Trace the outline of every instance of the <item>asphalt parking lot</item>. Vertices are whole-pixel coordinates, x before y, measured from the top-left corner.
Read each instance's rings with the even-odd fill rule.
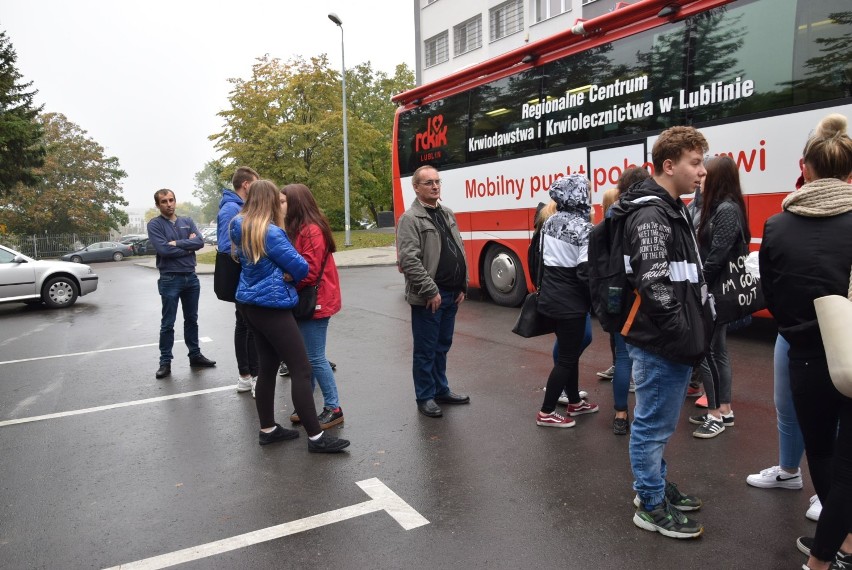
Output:
[[[440,420],[417,414],[410,375],[410,326],[401,277],[394,267],[355,267],[340,269],[345,309],[330,322],[328,355],[335,363],[345,421],[338,433],[353,442],[342,456],[308,455],[305,438],[265,447],[257,446],[257,417],[250,394],[236,394],[232,307],[213,296],[211,275],[201,275],[200,330],[203,354],[218,361],[216,369],[191,371],[179,343],[169,380],[156,381],[159,310],[155,270],[126,262],[95,264],[100,288],[65,311],[0,304],[0,568],[307,568],[527,568],[553,566],[571,569],[600,568],[798,568],[805,559],[795,550],[794,539],[816,529],[804,516],[812,490],[808,477],[802,491],[754,489],[745,484],[746,475],[777,463],[777,442],[772,394],[772,324],[760,323],[730,337],[737,425],[713,440],[695,440],[686,416],[696,410],[689,400],[667,454],[671,479],[706,503],[696,516],[706,526],[704,537],[686,542],[635,528],[626,438],[611,434],[611,385],[594,374],[610,365],[608,338],[596,326],[594,341],[581,360],[581,385],[602,408],[599,414],[580,417],[572,430],[548,430],[534,425],[549,367],[552,338],[522,339],[509,332],[518,310],[468,300],[460,310],[449,365],[452,389],[472,395],[471,405],[448,408]],[[291,409],[288,379],[282,378],[276,394],[278,421],[284,425]],[[179,316],[175,338],[182,338]]]

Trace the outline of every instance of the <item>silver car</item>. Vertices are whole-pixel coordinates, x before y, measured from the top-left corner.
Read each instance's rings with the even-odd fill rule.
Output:
[[[88,265],[63,261],[47,260],[35,260],[10,248],[0,245],[0,302],[16,302],[35,303],[44,302],[49,308],[60,308],[72,306],[79,296],[91,293],[97,289],[98,277]]]

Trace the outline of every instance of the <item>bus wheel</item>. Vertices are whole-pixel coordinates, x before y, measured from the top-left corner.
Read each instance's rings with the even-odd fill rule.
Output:
[[[518,306],[524,299],[528,293],[524,269],[515,253],[499,244],[489,248],[485,258],[484,273],[484,278],[487,291],[492,300],[499,305],[513,307]]]

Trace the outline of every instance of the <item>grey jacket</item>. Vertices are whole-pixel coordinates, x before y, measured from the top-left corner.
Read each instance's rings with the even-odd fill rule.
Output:
[[[441,250],[441,237],[438,229],[432,221],[424,206],[416,198],[406,212],[399,218],[397,226],[397,248],[399,269],[405,276],[405,298],[408,303],[414,305],[426,305],[427,301],[440,292],[434,281],[438,266]],[[464,247],[453,211],[441,205],[441,211],[464,257]],[[465,255],[465,265],[467,271],[467,261]],[[469,278],[466,274],[466,285]]]

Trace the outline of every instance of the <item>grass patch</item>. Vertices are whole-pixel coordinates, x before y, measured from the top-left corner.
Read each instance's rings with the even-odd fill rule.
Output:
[[[345,235],[345,231],[333,232],[334,239],[339,251],[345,251],[357,249],[388,246],[392,246],[395,241],[395,233],[383,233],[366,230],[352,230],[350,234],[352,245],[348,247],[344,247]],[[197,263],[214,264],[215,262],[216,251],[212,250],[204,253],[197,254]]]

